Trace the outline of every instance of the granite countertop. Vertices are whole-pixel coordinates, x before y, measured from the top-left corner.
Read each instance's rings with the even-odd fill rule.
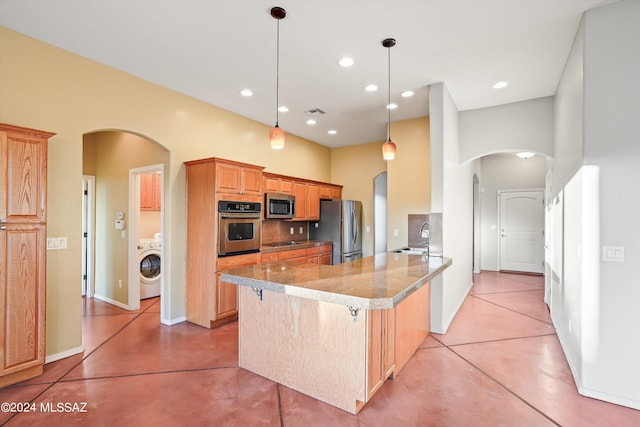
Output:
[[[289,263],[285,261],[266,263],[224,270],[221,277],[223,281],[238,285],[282,293],[303,298],[340,304],[362,309],[382,309],[393,308],[415,291],[438,275],[453,263],[450,258],[390,253],[384,253],[337,265],[301,264]]]
[[[332,244],[332,241],[314,240],[307,240],[295,241],[295,244],[290,244],[295,240],[291,240],[291,241],[272,243],[263,244],[260,249],[260,253],[266,253],[277,252],[287,250],[300,249],[312,247],[317,246],[322,246],[326,244]]]

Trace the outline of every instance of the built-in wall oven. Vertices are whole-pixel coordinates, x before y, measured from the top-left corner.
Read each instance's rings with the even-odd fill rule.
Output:
[[[260,248],[261,204],[253,202],[223,201],[219,201],[218,206],[219,225],[218,234],[218,257],[248,253],[259,252]]]

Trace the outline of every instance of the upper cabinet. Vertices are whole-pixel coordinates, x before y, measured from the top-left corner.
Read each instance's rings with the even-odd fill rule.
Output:
[[[302,179],[265,172],[263,174],[263,192],[268,193],[274,193],[291,194],[296,197],[296,212],[293,221],[314,221],[319,220],[320,214],[320,200],[325,199],[341,199],[342,186],[333,184]]]
[[[262,195],[262,167],[235,162],[217,159],[216,162],[216,182],[215,191],[221,193],[248,195]]]
[[[162,175],[160,173],[152,172],[150,173],[145,173],[141,174],[140,187],[141,192],[140,203],[140,210],[145,211],[161,211],[161,179]]]
[[[263,173],[263,193],[276,193],[292,195],[294,194],[294,183],[295,179],[293,178],[267,173]]]

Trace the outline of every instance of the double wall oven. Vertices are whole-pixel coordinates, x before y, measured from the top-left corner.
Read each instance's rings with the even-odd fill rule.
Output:
[[[260,252],[261,204],[253,202],[225,201],[218,201],[218,217],[219,222],[218,235],[218,257],[249,253]]]

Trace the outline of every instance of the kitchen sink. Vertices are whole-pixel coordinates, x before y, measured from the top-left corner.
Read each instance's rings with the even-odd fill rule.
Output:
[[[391,253],[401,253],[405,254],[422,255],[429,255],[429,250],[428,248],[420,247],[405,247],[391,251]]]

